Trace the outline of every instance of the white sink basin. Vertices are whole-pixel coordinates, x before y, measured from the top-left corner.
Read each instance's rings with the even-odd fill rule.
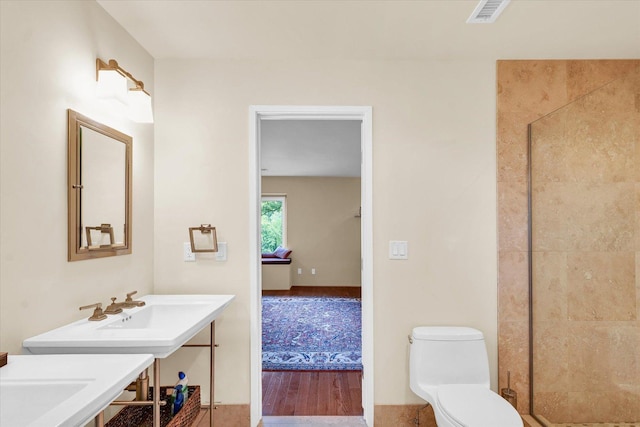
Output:
[[[156,358],[165,358],[179,348],[219,316],[222,312],[235,297],[234,295],[149,295],[139,299],[146,302],[146,306],[129,309],[124,309],[121,314],[109,315],[107,319],[100,321],[81,320],[28,339],[23,342],[25,352],[33,354],[126,353],[151,353]]]
[[[123,355],[8,355],[8,364],[0,369],[0,426],[41,426],[45,427],[83,425],[90,421],[112,401],[119,396],[123,389],[134,380],[146,368],[153,363],[153,356],[149,354]]]
[[[191,304],[186,309],[184,305],[176,304],[158,304],[156,305],[148,305],[134,313],[130,312],[125,312],[116,316],[117,321],[113,322],[109,322],[99,326],[98,330],[119,329],[171,329],[180,326],[179,318],[183,316],[191,316],[195,314],[195,310],[205,312],[207,308],[206,304]]]

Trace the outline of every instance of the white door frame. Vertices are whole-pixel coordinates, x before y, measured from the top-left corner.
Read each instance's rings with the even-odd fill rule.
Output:
[[[250,222],[249,226],[250,246],[250,271],[251,377],[250,426],[257,426],[262,417],[262,355],[261,304],[260,217],[261,175],[260,154],[260,120],[362,120],[361,141],[362,154],[361,179],[361,205],[362,210],[361,225],[362,289],[362,356],[363,364],[362,403],[364,410],[364,418],[368,425],[373,425],[374,406],[373,401],[373,319],[373,265],[372,188],[373,184],[372,173],[372,108],[368,106],[250,106],[249,119],[249,148]]]

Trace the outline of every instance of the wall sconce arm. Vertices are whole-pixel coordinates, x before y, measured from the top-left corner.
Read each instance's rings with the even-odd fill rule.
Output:
[[[110,59],[107,63],[97,57],[96,62],[96,82],[99,78],[99,70],[113,70],[117,72],[134,83],[136,89],[142,90],[145,93],[150,96],[150,94],[144,90],[144,84],[141,80],[137,80],[133,75],[121,67],[115,59]]]

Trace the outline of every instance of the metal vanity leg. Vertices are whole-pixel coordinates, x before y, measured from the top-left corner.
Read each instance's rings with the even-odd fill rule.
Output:
[[[136,381],[136,394],[135,401],[149,401],[149,383],[148,368],[139,374],[138,378]]]
[[[104,411],[101,411],[95,418],[95,426],[98,427],[104,427]]]
[[[153,399],[153,427],[161,427],[160,418],[160,361],[157,357],[154,361],[154,376]]]
[[[214,401],[214,380],[215,358],[215,321],[211,322],[210,332],[211,336],[210,337],[210,412],[210,427],[214,427],[214,414],[213,412],[215,408]]]

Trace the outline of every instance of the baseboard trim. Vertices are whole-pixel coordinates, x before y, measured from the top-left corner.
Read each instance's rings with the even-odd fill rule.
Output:
[[[236,426],[241,427],[246,426],[250,426],[250,404],[215,404],[213,408],[214,420],[214,425],[219,426]],[[210,404],[204,404],[200,406],[204,409],[210,409]]]
[[[374,405],[374,423],[375,427],[415,427],[418,425],[421,427],[437,427],[433,410],[430,405],[424,404],[419,404],[415,405]]]

